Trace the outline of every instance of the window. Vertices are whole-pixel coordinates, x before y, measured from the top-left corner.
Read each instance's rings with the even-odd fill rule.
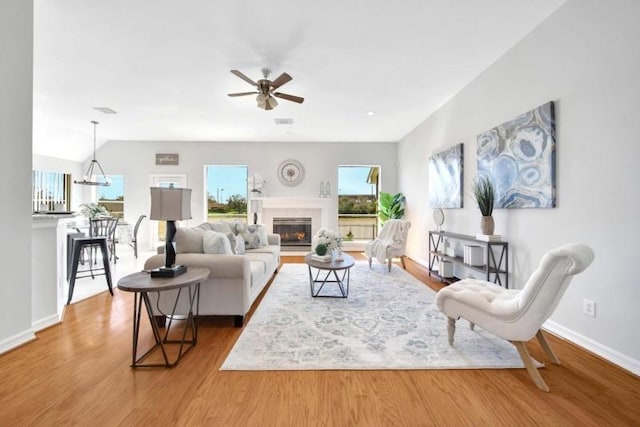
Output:
[[[124,215],[124,177],[121,175],[111,175],[108,177],[111,181],[111,185],[107,187],[101,186],[97,186],[97,193],[98,203],[106,208],[110,212],[113,217],[123,219]]]
[[[247,218],[247,187],[248,167],[237,165],[209,165],[205,167],[207,219],[237,219],[245,222]]]
[[[70,193],[71,175],[66,173],[37,170],[32,170],[32,209],[34,212],[39,211],[51,211],[55,210],[62,211],[70,211]]]
[[[338,193],[339,213],[338,224],[340,233],[346,241],[355,240],[370,240],[377,237],[377,203],[379,175],[379,166],[338,166]]]

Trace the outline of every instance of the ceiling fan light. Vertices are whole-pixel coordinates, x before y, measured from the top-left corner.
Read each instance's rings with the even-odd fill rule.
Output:
[[[269,106],[272,107],[269,109],[272,109],[278,106],[278,104],[277,100],[273,97],[269,96],[266,101]]]

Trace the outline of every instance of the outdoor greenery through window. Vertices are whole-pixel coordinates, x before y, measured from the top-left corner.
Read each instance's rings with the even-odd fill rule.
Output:
[[[223,219],[237,219],[241,221],[246,221],[247,217],[247,187],[248,167],[244,165],[210,165],[205,166],[207,205],[208,218],[216,220]]]
[[[339,231],[345,241],[356,240],[371,240],[377,236],[377,210],[379,171],[379,166],[339,166],[338,172]]]
[[[98,203],[106,208],[113,217],[117,217],[123,220],[124,214],[124,176],[120,175],[110,175],[111,185],[107,187],[97,186],[97,195]]]
[[[70,211],[70,195],[71,175],[58,172],[45,171],[39,170],[32,170],[32,208],[33,212],[42,211]]]

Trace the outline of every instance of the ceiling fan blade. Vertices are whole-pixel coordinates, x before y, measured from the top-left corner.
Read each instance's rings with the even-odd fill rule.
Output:
[[[239,96],[254,95],[259,93],[257,92],[253,91],[255,92],[249,92],[235,93],[231,93],[227,95],[230,97],[235,97]]]
[[[283,73],[271,83],[272,88],[275,89],[279,88],[279,87],[288,82],[292,80],[292,77],[286,73]]]
[[[273,92],[273,96],[290,101],[298,103],[303,103],[304,99],[304,98],[292,95],[277,92]]]
[[[231,73],[244,80],[248,83],[254,86],[257,86],[257,83],[252,80],[248,77],[238,70],[231,70]]]

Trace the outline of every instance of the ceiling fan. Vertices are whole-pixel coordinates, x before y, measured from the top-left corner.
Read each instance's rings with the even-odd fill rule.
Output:
[[[267,68],[263,68],[262,71],[264,78],[255,82],[238,70],[231,70],[231,73],[242,79],[248,83],[256,87],[257,91],[236,93],[231,93],[227,95],[233,97],[251,95],[257,95],[256,100],[259,108],[266,110],[271,110],[279,104],[274,97],[298,103],[303,103],[304,98],[279,92],[273,92],[286,83],[293,79],[288,73],[282,73],[279,77],[272,81],[267,79],[271,71]]]

